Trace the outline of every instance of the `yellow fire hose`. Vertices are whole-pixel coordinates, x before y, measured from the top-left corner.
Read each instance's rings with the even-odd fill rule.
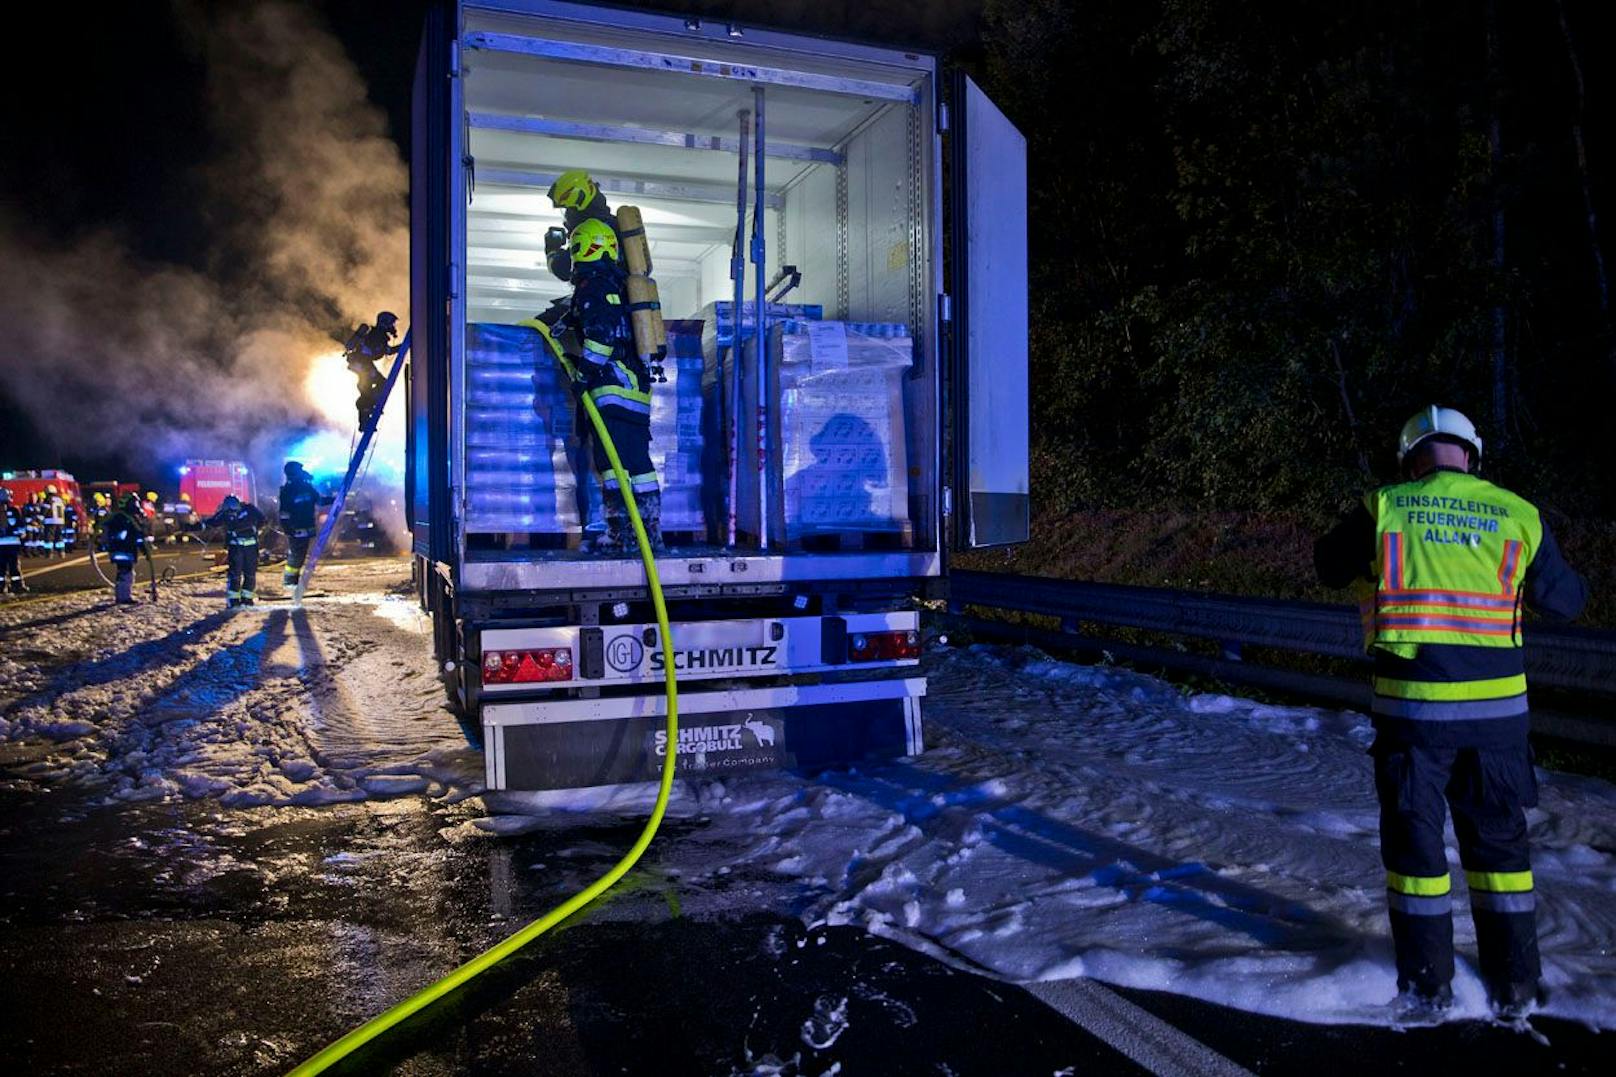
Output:
[[[289,1077],[306,1077],[321,1073],[365,1045],[520,950],[610,889],[633,867],[651,843],[664,816],[671,793],[675,767],[678,726],[677,713],[677,688],[668,615],[649,540],[628,477],[595,403],[585,394],[582,401],[622,490],[648,580],[658,622],[664,656],[667,748],[663,764],[660,785],[654,808],[636,842],[617,864],[584,890],[436,982],[344,1035],[292,1070]]]

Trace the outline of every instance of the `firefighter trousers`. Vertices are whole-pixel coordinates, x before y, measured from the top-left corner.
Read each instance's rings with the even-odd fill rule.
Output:
[[[20,569],[21,541],[0,542],[0,593],[9,590],[19,594],[25,589]]]
[[[115,572],[115,601],[119,604],[133,604],[134,560],[132,554],[125,559],[112,555],[110,559]]]
[[[1441,748],[1410,744],[1381,733],[1370,750],[1374,760],[1391,930],[1395,946],[1399,989],[1434,995],[1448,985],[1454,974],[1452,892],[1444,841],[1445,813],[1451,809],[1470,898],[1482,978],[1494,999],[1536,986],[1540,973],[1533,886],[1525,809],[1537,804],[1537,790],[1528,743],[1492,748]]]
[[[312,540],[312,534],[301,534],[293,533],[288,538],[288,555],[283,571],[283,584],[287,586],[295,586],[304,567]]]
[[[228,548],[227,575],[227,598],[229,606],[253,602],[256,596],[256,579],[258,563],[258,549],[256,544],[242,544],[232,542]]]

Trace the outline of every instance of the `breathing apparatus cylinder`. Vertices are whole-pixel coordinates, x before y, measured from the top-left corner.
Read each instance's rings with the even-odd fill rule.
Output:
[[[659,364],[667,349],[667,334],[661,310],[658,285],[651,275],[652,264],[642,216],[638,207],[624,206],[617,211],[619,246],[627,277],[625,285],[636,352],[649,368]]]

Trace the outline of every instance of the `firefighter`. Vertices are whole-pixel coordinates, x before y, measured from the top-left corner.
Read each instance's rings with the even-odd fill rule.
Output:
[[[582,345],[570,364],[577,387],[596,404],[631,482],[639,511],[654,550],[663,550],[660,526],[660,490],[650,456],[650,375],[634,349],[629,314],[622,292],[623,281],[616,234],[606,223],[588,218],[572,232],[569,249],[574,292],[566,320]],[[632,541],[625,500],[602,443],[595,437],[594,463],[602,482],[606,532],[592,547],[597,553],[622,554]]]
[[[110,500],[105,493],[97,491],[92,494],[92,500],[89,509],[92,531],[97,530],[110,512]]]
[[[64,553],[76,549],[79,537],[80,519],[77,505],[71,500],[66,500],[64,507],[64,523],[62,533],[62,546]]]
[[[115,602],[120,605],[133,605],[134,566],[141,551],[151,558],[143,508],[140,498],[132,493],[127,495],[119,508],[108,515],[102,528],[101,543],[115,570]]]
[[[219,527],[224,529],[228,546],[227,577],[227,607],[250,606],[255,603],[258,560],[258,531],[267,518],[256,506],[243,503],[234,493],[225,497],[215,513],[202,522],[203,527]]]
[[[65,502],[55,484],[48,484],[42,499],[42,520],[43,524],[42,541],[45,556],[65,556],[65,547],[63,543],[63,531],[65,524]]]
[[[397,333],[397,316],[387,310],[377,314],[375,327],[362,323],[348,339],[344,346],[344,357],[350,370],[356,375],[358,390],[356,406],[360,430],[367,428],[386,380],[377,368],[376,361],[399,352],[399,345],[390,342]]]
[[[548,228],[545,237],[546,262],[552,273],[563,282],[572,281],[572,255],[570,249],[570,237],[585,220],[596,220],[605,224],[616,237],[619,224],[597,183],[584,170],[572,170],[563,173],[551,184],[547,194],[554,207],[564,210],[564,226]]]
[[[144,502],[141,506],[141,511],[148,522],[156,520],[160,499],[158,493],[154,491],[148,491],[145,495]]]
[[[1470,898],[1482,978],[1495,1013],[1519,1019],[1541,1000],[1534,896],[1525,810],[1538,802],[1527,732],[1529,725],[1521,626],[1523,604],[1550,619],[1569,620],[1585,605],[1586,585],[1565,561],[1538,508],[1516,495],[1474,475],[1483,444],[1472,423],[1456,409],[1432,406],[1411,417],[1402,429],[1398,453],[1405,480],[1372,492],[1315,545],[1318,576],[1328,587],[1356,586],[1363,601],[1366,642],[1374,662],[1373,759],[1380,810],[1381,845],[1401,1004],[1411,1011],[1438,1014],[1451,1006],[1454,965],[1451,885],[1444,846],[1444,812],[1451,809]]]
[[[281,526],[288,539],[288,555],[283,571],[283,585],[289,588],[297,586],[316,528],[318,507],[334,504],[335,496],[319,495],[309,474],[299,461],[288,461],[284,466],[285,482],[279,491],[279,517]]]
[[[24,505],[25,539],[25,552],[28,556],[37,557],[47,556],[45,515],[46,516],[45,495],[44,491],[34,491],[28,498]]]
[[[22,593],[27,590],[21,572],[19,563],[24,541],[25,527],[22,513],[13,503],[10,489],[0,485],[0,592]]]

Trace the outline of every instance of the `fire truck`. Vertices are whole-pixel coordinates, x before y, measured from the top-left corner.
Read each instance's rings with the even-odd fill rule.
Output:
[[[185,461],[180,468],[180,494],[188,497],[195,513],[204,518],[215,512],[226,496],[233,494],[244,503],[256,503],[256,493],[253,473],[248,465],[241,461],[192,459]]]
[[[54,486],[58,493],[65,501],[73,506],[78,515],[78,526],[76,542],[83,542],[87,534],[88,514],[78,482],[70,472],[55,469],[0,471],[0,485],[10,490],[13,503],[19,506],[26,503],[37,494],[46,493],[49,488]]]

